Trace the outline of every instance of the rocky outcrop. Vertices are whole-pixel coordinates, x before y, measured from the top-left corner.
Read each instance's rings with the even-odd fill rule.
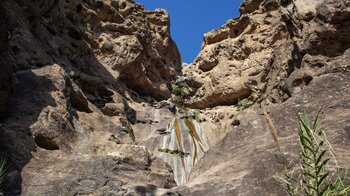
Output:
[[[58,64],[37,69],[21,71],[15,74],[18,81],[18,92],[12,100],[7,118],[2,119],[1,135],[2,143],[6,144],[5,149],[11,156],[11,161],[19,170],[13,170],[9,175],[9,187],[8,194],[13,195],[21,194],[25,195],[40,194],[49,195],[101,193],[115,192],[126,193],[130,191],[128,186],[151,184],[162,187],[174,186],[171,169],[163,162],[152,157],[145,148],[136,144],[133,131],[124,116],[117,116],[111,117],[102,113],[95,105],[88,101],[82,91],[75,89],[68,75]],[[83,107],[84,102],[73,101],[75,96],[88,103],[87,109]],[[75,108],[75,104],[79,104],[80,108]]]
[[[119,80],[123,81],[129,87],[144,95],[150,95],[158,99],[165,99],[171,97],[167,86],[181,68],[181,59],[175,44],[170,37],[169,18],[166,10],[147,11],[142,6],[130,1],[77,1],[38,1],[34,2],[28,1],[20,1],[16,3],[9,1],[2,2],[3,15],[14,30],[10,32],[12,50],[15,62],[15,71],[35,67],[56,63],[63,67],[68,73],[72,72],[75,78],[88,81],[84,74],[100,78],[102,83],[114,84]]]
[[[283,177],[285,170],[285,165],[280,153],[277,151],[276,146],[269,131],[269,127],[263,114],[262,110],[258,110],[250,108],[239,112],[235,117],[240,121],[240,125],[232,128],[223,139],[210,149],[192,171],[189,182],[185,185],[177,188],[172,192],[184,195],[286,195],[277,177]],[[297,114],[302,115],[304,108],[311,112],[310,119],[314,119],[321,106],[322,108],[321,118],[319,128],[325,130],[327,137],[334,149],[338,165],[333,160],[330,164],[330,168],[347,168],[350,158],[350,153],[347,149],[350,144],[349,129],[350,122],[348,116],[350,115],[349,94],[349,72],[344,73],[334,73],[326,74],[316,78],[306,87],[299,93],[281,104],[276,104],[266,108],[278,132],[279,140],[290,170],[299,164],[299,152],[300,146],[298,138],[298,127]]]
[[[277,129],[277,134],[288,163],[287,169],[292,170],[299,164],[299,150],[297,114],[302,113],[305,107],[315,117],[318,110],[322,107],[321,126],[326,131],[327,137],[333,146],[338,164],[334,162],[330,163],[330,169],[341,168],[348,168],[350,154],[346,150],[350,143],[348,113],[349,82],[350,52],[349,38],[343,32],[350,32],[349,13],[350,15],[349,2],[328,0],[322,1],[305,0],[283,1],[266,0],[258,1],[246,1],[240,6],[241,16],[228,22],[219,29],[205,34],[202,50],[194,62],[186,66],[183,70],[187,83],[195,89],[192,99],[187,100],[187,106],[201,108],[205,117],[203,122],[209,142],[212,146],[199,163],[193,169],[188,183],[161,193],[187,195],[286,195],[276,177],[284,174],[286,167],[269,132],[269,127],[263,114],[264,109],[268,112]]]
[[[187,78],[187,82],[197,89],[193,98],[187,104],[193,107],[202,108],[209,108],[220,105],[234,105],[240,100],[247,98],[254,102],[266,96],[271,103],[280,103],[288,99],[311,81],[315,76],[331,72],[336,69],[347,69],[350,63],[345,61],[342,65],[331,63],[331,66],[321,66],[328,61],[345,58],[350,41],[345,32],[349,32],[350,26],[348,21],[349,15],[349,6],[347,1],[301,1],[297,0],[283,2],[273,0],[265,1],[245,1],[241,7],[241,16],[228,22],[220,28],[205,34],[202,50],[195,61],[191,64],[184,68],[184,73]],[[321,59],[321,64],[310,66],[311,59]]]
[[[175,186],[172,170],[165,162],[153,155],[153,151],[139,144],[142,139],[139,132],[138,110],[137,105],[146,104],[169,98],[171,94],[169,89],[170,83],[181,70],[181,59],[175,43],[170,39],[169,18],[166,10],[149,11],[130,0],[110,1],[97,1],[83,0],[64,1],[58,0],[46,1],[5,1],[0,4],[0,21],[2,27],[0,31],[0,58],[1,68],[0,77],[0,112],[4,112],[0,120],[0,141],[1,156],[6,153],[11,167],[4,189],[6,195],[47,195],[134,194],[152,192],[155,187],[169,188]],[[174,115],[166,106],[163,110]]]
[[[338,164],[331,163],[330,168],[347,168],[350,158],[348,147],[350,143],[349,133],[350,39],[348,35],[350,31],[350,3],[345,0],[291,0],[245,0],[240,7],[241,16],[228,22],[220,28],[205,34],[202,50],[193,64],[182,65],[180,54],[170,36],[168,13],[164,10],[149,11],[131,0],[21,0],[15,1],[3,0],[0,7],[0,156],[7,155],[10,168],[4,188],[5,195],[214,195],[261,195],[285,194],[273,176],[283,174],[285,167],[272,139],[263,115],[263,109],[268,112],[277,129],[282,148],[291,169],[298,163],[299,147],[297,135],[297,118],[295,112],[301,112],[304,107],[315,116],[315,112],[322,106],[320,126],[326,130],[327,136],[334,148]],[[175,117],[176,109],[171,100],[170,83],[183,71],[185,81],[193,90],[186,101],[185,106],[199,109],[200,117],[194,125],[200,130],[200,141],[208,140],[208,148],[198,151],[199,146],[191,142],[194,138],[188,124],[179,126],[183,132],[177,134],[175,126],[167,126]],[[185,152],[175,149],[178,135],[182,135]],[[181,165],[181,159],[174,157],[176,153],[186,155],[186,169]],[[177,181],[184,184],[177,187],[174,176]],[[183,120],[191,117],[177,116]],[[171,152],[165,155],[162,151]]]

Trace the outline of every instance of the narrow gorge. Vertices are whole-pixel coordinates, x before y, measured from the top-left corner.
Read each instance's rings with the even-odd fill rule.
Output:
[[[329,162],[329,170],[350,168],[350,2],[346,0],[244,0],[240,7],[240,16],[228,21],[219,28],[204,34],[202,48],[196,59],[190,64],[184,64],[176,44],[170,36],[170,17],[165,9],[148,10],[131,0],[2,0],[0,8],[0,156],[7,159],[8,173],[1,190],[4,195],[54,195],[209,195],[288,195],[276,178],[288,170],[292,171],[300,162],[300,146],[298,134],[298,116],[305,108],[313,119],[321,108],[319,126],[324,129],[328,140],[332,144],[337,162]],[[276,144],[270,132],[271,128],[276,129],[280,147],[276,149]],[[345,182],[350,183],[350,176],[346,177]]]

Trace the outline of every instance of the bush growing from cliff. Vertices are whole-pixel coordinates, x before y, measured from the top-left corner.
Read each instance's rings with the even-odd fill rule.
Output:
[[[344,183],[346,176],[346,172],[342,175],[339,170],[334,174],[338,177],[332,182],[330,178],[331,174],[326,167],[327,163],[332,159],[326,157],[333,157],[334,161],[336,162],[331,145],[330,144],[327,139],[324,131],[318,129],[318,125],[320,113],[319,112],[312,126],[305,111],[303,120],[299,115],[299,132],[298,132],[301,150],[300,155],[301,163],[297,173],[285,174],[286,178],[279,178],[282,180],[289,195],[293,196],[297,195],[318,196],[338,196],[342,195],[347,196],[350,192],[350,185],[345,185]]]
[[[242,110],[249,107],[250,106],[254,104],[254,102],[249,100],[248,98],[243,98],[245,99],[238,99],[237,107],[241,110]]]
[[[192,92],[193,91],[192,88],[187,85],[183,78],[184,77],[179,77],[174,81],[173,81],[171,85],[171,89],[173,94],[172,101],[177,107],[183,108],[185,103],[185,101]]]

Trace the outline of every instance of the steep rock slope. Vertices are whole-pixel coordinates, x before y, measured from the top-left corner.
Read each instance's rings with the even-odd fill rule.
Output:
[[[183,68],[185,80],[194,90],[191,99],[187,100],[187,106],[202,109],[202,125],[205,129],[210,149],[194,167],[188,183],[176,188],[172,168],[159,158],[158,148],[162,145],[164,129],[174,116],[174,105],[166,100],[171,97],[170,84],[181,71],[181,58],[169,32],[169,18],[165,10],[148,11],[131,0],[21,0],[17,1],[5,0],[0,4],[0,93],[0,144],[1,154],[7,154],[11,168],[4,189],[6,195],[154,195],[284,195],[282,188],[274,179],[274,175],[281,175],[284,169],[262,113],[261,107],[268,111],[277,128],[283,151],[292,166],[298,163],[298,150],[296,114],[306,107],[314,117],[317,110],[323,107],[321,124],[334,147],[340,167],[347,167],[350,159],[349,148],[349,112],[350,22],[349,2],[345,0],[245,0],[240,8],[241,17],[231,20],[219,29],[205,34],[203,48],[194,63]],[[331,162],[331,168],[337,167]]]
[[[235,19],[230,20],[219,29],[206,33],[204,37],[203,47],[195,61],[182,69],[187,82],[194,90],[192,98],[187,100],[187,106],[195,108],[201,108],[205,117],[203,124],[208,130],[209,143],[213,145],[222,139],[226,133],[239,125],[239,119],[235,117],[242,109],[249,107],[258,108],[261,103],[268,104],[277,104],[282,103],[297,94],[315,78],[324,74],[349,70],[349,38],[346,33],[350,31],[349,16],[349,1],[285,1],[270,0],[266,1],[244,1],[240,8],[241,16]]]
[[[189,83],[197,89],[195,94],[188,104],[193,107],[208,108],[220,105],[233,105],[240,99],[249,98],[252,102],[266,96],[271,103],[280,103],[291,97],[311,81],[313,77],[339,69],[347,69],[348,62],[338,64],[347,56],[345,51],[350,47],[350,38],[346,36],[350,29],[349,18],[349,2],[328,0],[322,1],[293,1],[261,0],[259,1],[246,1],[242,4],[240,17],[229,21],[220,28],[205,34],[203,46],[201,52],[193,63],[184,68],[184,73]],[[329,64],[330,60],[338,62]]]
[[[183,69],[187,83],[195,89],[192,99],[187,100],[187,106],[203,109],[209,142],[213,145],[193,170],[188,183],[173,190],[173,194],[190,195],[286,195],[275,176],[283,176],[285,167],[276,148],[262,110],[268,111],[277,129],[280,142],[287,159],[290,170],[299,163],[299,150],[297,114],[305,108],[315,117],[318,110],[323,107],[321,124],[334,148],[339,166],[332,162],[330,168],[348,168],[350,159],[349,148],[350,141],[349,132],[349,99],[350,39],[347,35],[350,31],[350,3],[344,0],[326,0],[322,1],[306,0],[281,1],[267,0],[253,1],[247,0],[240,6],[241,16],[228,22],[220,28],[204,35],[204,41],[202,50],[195,61]]]
[[[0,21],[2,27],[0,31],[0,61],[1,65],[0,80],[0,110],[2,114],[0,125],[1,154],[6,154],[11,168],[4,189],[6,195],[67,195],[112,194],[116,195],[129,194],[153,190],[155,186],[169,188],[175,185],[171,168],[158,158],[152,156],[153,152],[138,144],[140,140],[137,125],[141,123],[137,106],[150,109],[155,101],[169,98],[171,94],[168,87],[181,68],[181,60],[177,48],[170,35],[168,14],[163,10],[147,11],[141,6],[129,0],[112,1],[48,0],[37,1],[21,0],[17,1],[5,0],[0,4]],[[163,111],[173,115],[165,106]]]
[[[285,164],[281,155],[278,151],[269,131],[269,127],[263,114],[262,110],[247,108],[234,116],[240,121],[240,125],[236,127],[232,127],[225,137],[210,149],[193,169],[188,183],[182,186],[175,188],[172,192],[183,195],[287,195],[277,178],[278,176],[283,177],[285,170]],[[350,122],[348,118],[350,114],[349,103],[349,89],[350,85],[349,78],[349,72],[343,73],[334,73],[326,74],[316,78],[307,86],[303,92],[294,96],[283,103],[274,105],[266,108],[276,128],[282,152],[286,157],[288,168],[291,172],[299,163],[300,145],[298,139],[298,129],[297,114],[301,116],[304,108],[311,112],[310,119],[314,119],[321,106],[323,110],[320,117],[320,129],[324,129],[328,139],[334,149],[338,163],[331,161],[328,166],[332,171],[336,168],[348,168],[350,157],[349,147],[350,143]]]

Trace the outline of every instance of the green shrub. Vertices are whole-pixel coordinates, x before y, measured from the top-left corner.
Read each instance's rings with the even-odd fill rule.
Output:
[[[333,157],[334,161],[336,161],[333,155],[332,148],[327,139],[324,131],[318,129],[318,125],[320,112],[318,114],[312,126],[305,111],[303,120],[299,115],[299,132],[298,132],[301,150],[300,157],[301,163],[297,173],[288,174],[286,171],[285,178],[280,178],[284,184],[288,194],[292,196],[296,195],[319,196],[334,196],[342,195],[346,196],[350,191],[350,186],[344,184],[346,173],[342,177],[340,170],[336,171],[335,175],[338,177],[332,182],[330,178],[330,173],[327,169],[326,166],[330,159],[329,157]]]
[[[171,85],[171,89],[173,94],[172,101],[178,107],[183,109],[185,101],[193,91],[193,89],[186,84],[183,77],[179,77],[174,81],[173,81]]]
[[[250,106],[254,104],[255,103],[251,101],[247,98],[243,98],[245,99],[238,99],[237,106],[240,110],[242,110],[249,107]]]

